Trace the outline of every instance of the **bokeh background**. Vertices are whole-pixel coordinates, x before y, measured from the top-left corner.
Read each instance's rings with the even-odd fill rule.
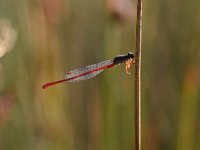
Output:
[[[27,0],[0,0],[0,150],[7,150],[134,150],[134,66],[131,71],[132,75],[126,75],[124,64],[114,68],[105,70],[101,75],[86,81],[75,83],[65,83],[44,90],[40,87],[46,82],[62,79],[67,71],[114,57],[120,54],[125,54],[129,51],[134,51],[135,47],[136,1],[127,0]],[[142,56],[142,150],[200,150],[200,79],[200,0],[184,0],[180,1],[166,0],[143,1],[143,33]]]

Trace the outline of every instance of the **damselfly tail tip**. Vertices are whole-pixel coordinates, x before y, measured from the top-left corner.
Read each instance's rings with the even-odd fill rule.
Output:
[[[49,87],[49,83],[45,84],[41,87],[44,89],[47,89],[45,88]]]
[[[42,86],[43,89],[45,89],[49,87],[50,86],[56,85],[56,84],[64,82],[70,80],[68,79],[64,79],[60,80],[52,82],[47,83]]]
[[[54,82],[50,82],[45,84],[41,87],[44,89],[48,88],[48,87],[53,85],[57,83]]]

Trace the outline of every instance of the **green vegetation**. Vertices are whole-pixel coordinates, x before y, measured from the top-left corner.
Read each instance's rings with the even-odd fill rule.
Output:
[[[44,90],[40,87],[47,82],[62,79],[67,71],[114,57],[120,54],[125,54],[129,51],[134,51],[135,45],[135,32],[136,8],[135,1],[127,0],[107,0],[103,1],[97,0],[58,0],[54,1],[42,0],[33,1],[29,0],[1,0],[0,5],[0,150],[133,150],[135,146],[134,139],[134,68],[131,75],[126,74],[124,64],[112,69],[108,69],[98,76],[92,79],[76,83],[65,83]],[[200,52],[199,48],[200,30],[200,1],[196,0],[192,1],[185,0],[179,1],[159,0],[143,1],[142,70],[142,150],[200,150],[200,121],[199,117],[200,81]]]

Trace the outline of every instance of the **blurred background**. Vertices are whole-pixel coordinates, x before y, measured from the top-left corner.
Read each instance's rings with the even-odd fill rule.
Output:
[[[112,69],[108,69],[98,76],[92,79],[76,83],[65,83],[44,90],[40,87],[47,82],[62,79],[67,71],[86,65],[113,58],[117,55],[124,54],[135,49],[136,1],[127,0],[27,0],[0,0],[0,150],[7,150],[134,150],[134,66],[131,71],[132,75],[126,75],[124,64]],[[184,0],[180,1],[166,0],[143,1],[143,32],[142,55],[142,150],[200,150],[200,83],[199,79],[200,75],[200,0]]]

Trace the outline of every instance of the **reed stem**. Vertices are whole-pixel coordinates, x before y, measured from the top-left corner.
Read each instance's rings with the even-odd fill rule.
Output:
[[[135,149],[137,150],[141,150],[141,49],[142,25],[142,0],[137,0],[137,13],[136,30],[136,47],[135,64]]]

